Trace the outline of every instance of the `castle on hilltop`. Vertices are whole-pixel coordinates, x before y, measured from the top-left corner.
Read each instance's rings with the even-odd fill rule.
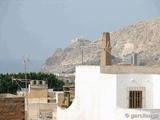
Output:
[[[86,40],[82,37],[78,38],[76,38],[72,40],[71,39],[71,44],[78,42],[80,42]]]

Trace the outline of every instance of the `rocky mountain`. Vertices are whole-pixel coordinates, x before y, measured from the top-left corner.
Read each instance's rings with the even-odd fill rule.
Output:
[[[122,62],[121,61],[125,55],[132,53],[132,52],[137,53],[138,57],[138,65],[158,65],[160,62],[160,18],[155,18],[157,19],[154,19],[138,22],[132,25],[128,26],[125,27],[111,33],[112,54],[112,58],[113,64],[118,64],[116,63]],[[41,72],[52,73],[69,73],[74,72],[74,69],[76,65],[78,65],[82,64],[82,48],[83,50],[83,64],[88,65],[99,65],[101,52],[101,36],[98,40],[94,41],[85,40],[81,38],[76,39],[72,40],[70,45],[64,49],[57,49],[55,53],[49,58],[46,61],[43,65],[41,69]]]

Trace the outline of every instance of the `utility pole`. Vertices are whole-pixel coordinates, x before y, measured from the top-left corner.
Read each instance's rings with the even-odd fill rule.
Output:
[[[90,48],[94,48],[93,44],[94,45],[97,45],[94,43],[93,42],[92,46],[85,46],[86,45],[80,46],[81,50],[81,64],[84,65],[84,59],[85,59],[84,55],[87,55],[83,52],[87,52],[85,50],[87,47],[89,49]]]
[[[26,66],[27,68],[27,62],[30,63],[30,57],[25,58],[24,56],[22,57],[24,64],[24,70],[25,78],[26,84],[25,82],[26,88],[26,94],[27,92],[27,86],[28,82],[27,77]]]
[[[25,80],[26,92],[27,94],[27,83],[28,83],[26,71],[26,60],[24,60],[24,68]]]

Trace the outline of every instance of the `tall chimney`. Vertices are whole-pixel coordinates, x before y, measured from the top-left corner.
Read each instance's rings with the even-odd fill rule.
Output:
[[[106,32],[103,33],[102,42],[102,46],[101,57],[100,66],[103,66],[112,65],[111,50],[112,49],[110,41],[110,33]]]

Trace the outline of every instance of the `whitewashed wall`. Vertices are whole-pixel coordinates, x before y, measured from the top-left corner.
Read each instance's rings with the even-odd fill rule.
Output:
[[[68,109],[64,110],[58,108],[57,115],[57,120],[107,120],[107,119],[111,120],[115,120],[116,104],[116,75],[112,75],[100,74],[100,67],[98,66],[78,66],[80,67],[76,67],[76,71],[75,90],[75,99],[73,104]]]
[[[76,68],[75,91],[75,98],[74,102],[68,109],[64,109],[58,108],[57,113],[57,120],[132,120],[132,117],[128,118],[125,116],[128,112],[129,115],[136,114],[150,114],[153,112],[158,112],[159,116],[160,110],[160,75],[144,74],[104,74],[100,73],[100,67],[98,66],[78,66]],[[143,109],[128,109],[129,99],[128,87],[129,88],[143,89]],[[156,120],[160,119],[160,115],[159,118],[154,120]]]
[[[143,91],[143,102],[142,100],[143,104],[143,108],[153,108],[153,79],[154,79],[152,75],[140,74],[120,74],[122,75],[117,75],[117,105],[120,108],[128,108],[129,102],[129,89],[133,88],[133,89],[137,90],[138,89]]]
[[[153,77],[153,109],[160,109],[160,75],[152,75]]]

